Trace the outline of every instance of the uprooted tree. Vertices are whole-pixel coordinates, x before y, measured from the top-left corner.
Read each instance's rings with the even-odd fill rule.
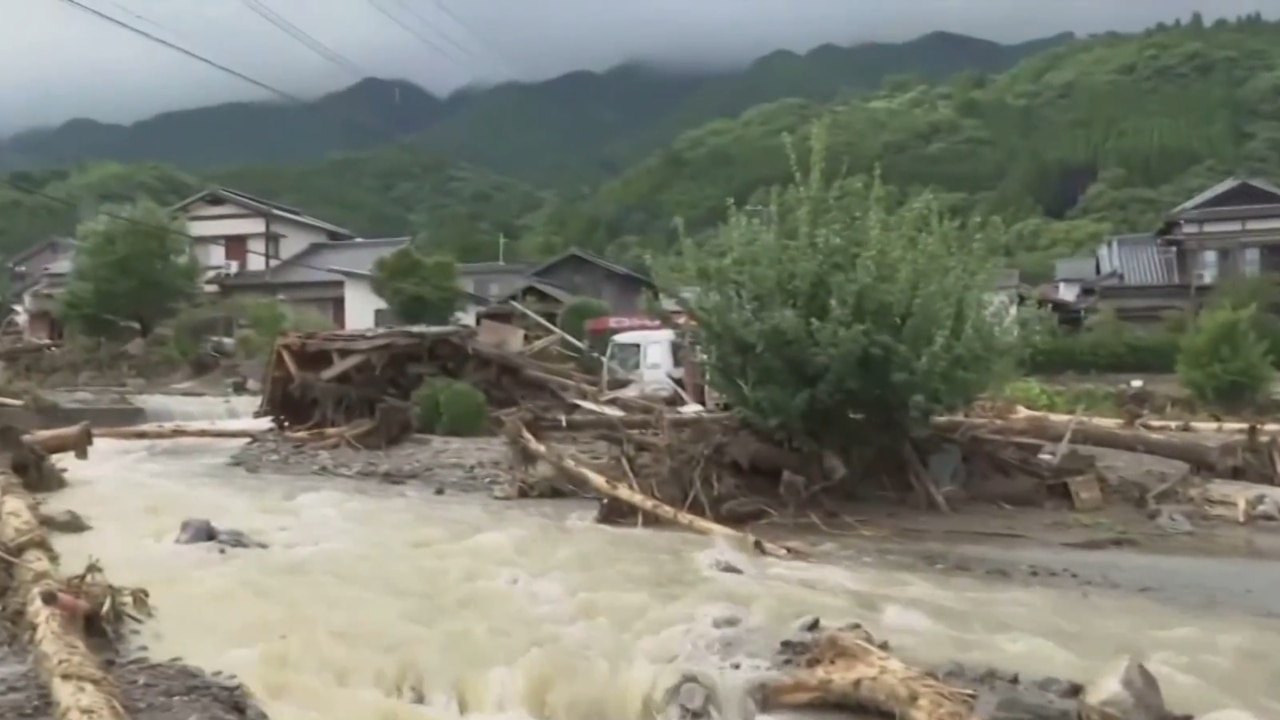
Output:
[[[80,225],[76,230],[77,248],[62,305],[63,319],[85,334],[93,336],[111,335],[124,323],[136,323],[138,332],[143,337],[149,336],[159,323],[173,315],[197,293],[199,268],[190,251],[190,243],[181,226],[164,208],[149,202],[142,202],[130,207],[116,208]]]
[[[748,423],[805,451],[833,451],[857,477],[869,462],[888,474],[923,481],[920,459],[931,416],[964,408],[1015,366],[1023,343],[1008,314],[992,309],[1002,228],[993,221],[948,218],[937,200],[926,193],[894,204],[877,177],[828,179],[824,173],[824,133],[815,129],[807,170],[793,157],[794,185],[774,192],[766,207],[731,209],[727,220],[713,235],[682,242],[680,254],[657,268],[664,286],[699,288],[689,305],[707,361],[710,382]],[[941,497],[931,491],[935,504],[946,506]]]
[[[372,288],[383,299],[399,321],[412,324],[448,325],[460,307],[456,261],[448,257],[423,255],[411,247],[404,247],[377,261],[373,269]]]

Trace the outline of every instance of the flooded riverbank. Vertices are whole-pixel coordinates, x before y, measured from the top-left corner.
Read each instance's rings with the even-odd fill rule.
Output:
[[[642,718],[645,702],[675,668],[709,663],[708,617],[731,610],[745,616],[740,650],[764,656],[800,615],[857,619],[890,639],[906,658],[929,664],[955,660],[1003,666],[1026,673],[1087,678],[1120,653],[1142,651],[1164,686],[1171,708],[1196,712],[1234,705],[1266,714],[1280,713],[1280,695],[1270,657],[1280,637],[1280,621],[1249,616],[1247,606],[1224,605],[1212,613],[1198,612],[1123,593],[1018,585],[1001,578],[940,573],[881,560],[866,544],[852,545],[829,565],[763,560],[688,534],[601,527],[590,522],[591,508],[566,501],[499,503],[480,496],[436,496],[427,488],[244,473],[225,465],[236,441],[185,440],[161,443],[100,441],[90,462],[68,464],[71,487],[50,499],[54,508],[76,508],[91,516],[93,532],[59,538],[59,548],[71,565],[90,555],[101,558],[115,582],[148,587],[159,612],[142,634],[154,657],[180,656],[190,663],[237,674],[260,696],[274,720],[476,716],[586,720]],[[267,550],[229,551],[171,544],[180,519],[198,515],[247,532],[271,545]],[[736,575],[715,570],[716,559],[728,560],[745,572]],[[1201,570],[1189,569],[1186,582],[1194,584]]]

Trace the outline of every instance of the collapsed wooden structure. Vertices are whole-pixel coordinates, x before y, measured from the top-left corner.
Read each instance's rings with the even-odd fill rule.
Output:
[[[397,442],[412,432],[409,405],[412,393],[428,378],[463,379],[483,391],[491,408],[498,410],[524,405],[561,404],[575,398],[586,399],[596,395],[593,380],[572,365],[541,362],[525,354],[486,344],[473,328],[420,326],[366,331],[340,331],[285,334],[278,339],[265,370],[259,417],[271,417],[279,429],[298,432],[346,429],[346,438],[364,447],[382,447]]]

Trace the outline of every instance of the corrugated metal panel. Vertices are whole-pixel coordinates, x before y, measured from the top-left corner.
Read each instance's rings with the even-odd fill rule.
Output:
[[[1167,285],[1179,283],[1174,251],[1170,248],[1161,247],[1154,236],[1146,234],[1113,237],[1110,241],[1114,263],[1123,285]]]

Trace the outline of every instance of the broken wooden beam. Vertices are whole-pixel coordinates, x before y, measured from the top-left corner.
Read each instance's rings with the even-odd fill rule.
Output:
[[[29,444],[39,447],[45,454],[54,455],[71,452],[78,459],[84,460],[88,458],[88,448],[92,447],[94,436],[89,422],[85,421],[72,426],[34,431],[24,436],[24,440]]]

